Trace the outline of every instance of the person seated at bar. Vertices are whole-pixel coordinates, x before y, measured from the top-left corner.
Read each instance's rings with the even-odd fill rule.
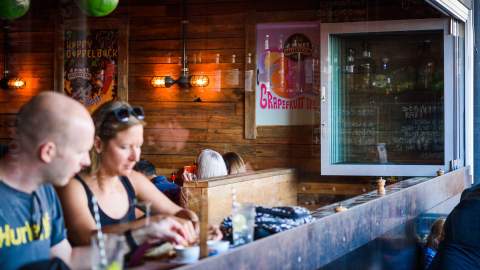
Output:
[[[479,215],[480,211],[480,197],[477,192],[464,197],[448,216],[445,222],[444,229],[444,238],[440,245],[437,253],[429,269],[433,270],[446,269],[464,270],[471,269],[480,269],[480,219]]]
[[[480,185],[478,184],[473,186],[472,186],[469,188],[464,190],[461,195],[461,201],[465,199],[467,199],[471,197],[478,197],[480,194]]]
[[[143,142],[144,114],[143,109],[139,107],[132,107],[128,103],[119,101],[110,101],[100,106],[93,114],[95,130],[94,146],[90,152],[92,164],[75,177],[67,186],[58,190],[59,196],[63,206],[69,239],[74,246],[90,244],[91,237],[96,228],[92,198],[95,197],[99,206],[100,222],[105,232],[118,233],[144,226],[147,220],[155,221],[163,219],[165,215],[176,217],[176,220],[182,223],[187,233],[186,238],[190,244],[196,241],[198,233],[194,226],[199,222],[196,214],[173,203],[142,174],[133,170],[134,166],[139,159]],[[153,216],[149,219],[142,219],[136,220],[135,211],[136,201],[150,202]]]
[[[16,133],[7,151],[0,161],[0,269],[6,270],[22,268],[28,266],[32,269],[40,269],[45,265],[68,265],[75,269],[91,269],[90,248],[72,248],[67,238],[61,206],[52,185],[61,186],[66,185],[74,174],[90,164],[89,151],[93,144],[94,132],[94,125],[87,110],[79,103],[61,94],[50,92],[45,92],[29,100],[20,110],[17,119]],[[132,232],[132,239],[139,243],[147,239],[168,240],[179,244],[184,243],[184,228],[173,219],[165,218],[145,227]]]
[[[183,181],[193,181],[199,179],[208,179],[208,178],[224,176],[228,175],[227,169],[224,161],[222,156],[217,152],[213,150],[209,149],[203,149],[197,158],[196,164],[196,172],[190,172],[185,169],[182,175]]]
[[[170,182],[165,176],[161,176],[156,175],[155,167],[150,161],[143,159],[139,160],[134,167],[134,171],[135,170],[144,174],[148,178],[149,178],[152,183],[172,201],[177,204],[181,203],[180,202],[180,198],[181,188],[177,184]]]
[[[246,171],[246,165],[245,163],[239,154],[235,152],[227,152],[222,156],[226,165],[227,169],[229,175],[234,174],[245,173]]]

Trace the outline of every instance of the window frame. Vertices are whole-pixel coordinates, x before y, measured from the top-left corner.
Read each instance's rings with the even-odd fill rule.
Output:
[[[454,156],[454,149],[458,149],[456,138],[453,129],[457,124],[454,115],[459,115],[455,112],[454,99],[456,88],[454,74],[454,38],[449,32],[450,22],[447,17],[436,19],[399,20],[389,21],[375,21],[321,24],[320,28],[321,90],[321,127],[321,165],[321,175],[345,175],[368,176],[434,176],[439,169],[449,171],[450,163]],[[330,62],[330,36],[338,34],[359,33],[373,33],[407,31],[420,31],[424,30],[442,30],[444,37],[444,144],[444,166],[438,164],[406,165],[380,164],[331,164],[332,136],[331,130],[332,96],[331,72],[332,68]]]

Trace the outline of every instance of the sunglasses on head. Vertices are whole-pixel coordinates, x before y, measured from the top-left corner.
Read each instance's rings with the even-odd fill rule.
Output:
[[[119,107],[121,108],[114,109],[112,112],[115,117],[117,121],[124,123],[128,122],[129,116],[133,116],[139,120],[144,120],[145,117],[143,108],[141,107]]]

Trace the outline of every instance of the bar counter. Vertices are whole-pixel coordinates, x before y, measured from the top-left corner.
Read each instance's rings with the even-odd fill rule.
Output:
[[[271,236],[258,240],[246,245],[232,249],[224,254],[203,259],[194,264],[179,266],[178,269],[317,269],[364,245],[396,227],[410,221],[419,215],[431,209],[441,207],[442,204],[455,205],[459,195],[468,185],[467,168],[462,168],[441,176],[435,177],[419,177],[408,179],[386,187],[386,194],[382,196],[378,194],[376,190],[339,202],[348,210],[336,213],[335,209],[340,203],[331,204],[316,210],[312,214],[317,218],[314,222]],[[177,267],[175,265],[150,261],[137,269],[165,269]]]

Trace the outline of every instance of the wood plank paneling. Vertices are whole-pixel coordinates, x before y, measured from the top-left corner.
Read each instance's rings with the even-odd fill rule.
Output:
[[[249,38],[255,31],[254,23],[319,20],[323,22],[355,21],[384,19],[438,17],[439,13],[422,1],[379,0],[330,0],[326,1],[306,0],[267,0],[263,1],[241,0],[189,0],[187,7],[188,23],[187,30],[187,53],[191,75],[202,72],[210,77],[210,85],[201,89],[180,89],[175,85],[168,89],[155,89],[149,84],[153,75],[168,75],[178,78],[180,71],[179,58],[181,54],[181,0],[137,0],[133,1],[120,1],[119,8],[106,18],[119,18],[129,23],[129,55],[128,94],[130,103],[145,107],[147,119],[143,149],[143,156],[168,173],[193,162],[200,149],[209,148],[222,152],[237,151],[255,169],[265,169],[275,167],[293,167],[317,176],[320,170],[319,147],[314,128],[318,125],[285,127],[273,126],[255,127],[255,118],[245,118],[245,113],[256,109],[254,92],[244,93],[244,77],[246,52],[255,52],[255,40]],[[11,137],[15,112],[32,96],[40,92],[53,89],[54,31],[55,18],[60,14],[56,0],[33,1],[31,11],[25,16],[11,23],[12,54],[10,60],[14,72],[22,76],[27,82],[27,88],[14,91],[0,91],[0,140],[7,140]],[[62,12],[70,12],[73,17],[81,13],[74,4]],[[248,69],[255,69],[255,53]],[[232,55],[236,56],[236,63],[232,64]],[[215,63],[218,54],[220,58],[219,64]],[[239,82],[232,86],[232,81]]]

